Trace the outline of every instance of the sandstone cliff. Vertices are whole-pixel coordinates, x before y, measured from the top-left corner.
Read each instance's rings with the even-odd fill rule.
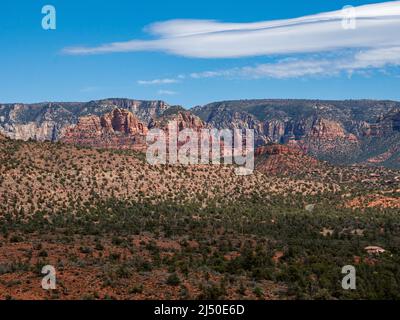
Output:
[[[117,108],[111,112],[101,116],[92,115],[79,118],[77,125],[70,126],[61,138],[62,142],[79,145],[101,148],[131,149],[136,150],[144,150],[146,146],[145,140],[145,136],[147,132],[147,126],[141,122],[130,112],[126,110]]]

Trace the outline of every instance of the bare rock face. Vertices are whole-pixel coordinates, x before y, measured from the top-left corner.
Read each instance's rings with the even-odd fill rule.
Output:
[[[341,153],[348,153],[355,152],[359,147],[359,142],[357,138],[354,134],[347,132],[341,124],[335,121],[322,118],[318,118],[313,123],[311,127],[304,136],[300,140],[295,142],[304,150],[311,155],[317,155],[322,159],[331,157],[333,155],[338,155]]]
[[[190,129],[197,130],[202,129],[206,127],[206,125],[199,117],[195,116],[189,112],[181,112],[172,120],[176,120],[178,124],[178,130]]]
[[[207,128],[207,124],[198,117],[194,115],[188,111],[179,110],[179,111],[171,113],[157,119],[153,119],[153,121],[149,124],[149,128],[157,128],[165,130],[168,130],[168,124],[171,122],[177,122],[177,131],[181,131],[185,129],[192,129],[198,131],[202,129]]]
[[[100,124],[103,129],[108,133],[121,132],[126,134],[133,135],[139,134],[144,135],[147,133],[147,127],[141,122],[130,112],[126,110],[117,108],[110,113],[104,115],[100,117]]]
[[[53,131],[56,124],[52,122],[47,122],[47,121],[40,124],[34,122],[30,122],[25,124],[13,125],[7,125],[3,128],[3,132],[9,137],[13,139],[19,140],[23,140],[25,141],[31,139],[37,140],[39,141],[52,140]]]
[[[144,150],[146,146],[145,141],[145,136],[147,132],[147,127],[141,122],[129,111],[118,108],[100,117],[95,115],[91,115],[80,118],[77,125],[70,127],[61,139],[62,142],[79,145],[101,148],[126,149],[139,150]]]
[[[338,123],[334,121],[326,120],[328,119],[318,118],[314,123],[308,135],[308,136],[313,138],[316,139],[331,140],[335,140],[338,138],[346,138],[346,133],[343,127]]]
[[[77,125],[72,125],[65,133],[61,140],[62,141],[70,143],[74,143],[77,139],[81,140],[93,138],[100,137],[105,133],[100,122],[100,117],[93,115],[85,116],[80,118]]]
[[[25,141],[31,139],[40,141],[51,140],[56,140],[58,133],[61,133],[66,123],[69,119],[65,115],[64,110],[62,106],[54,106],[50,103],[45,106],[37,105],[26,105],[22,104],[6,105],[0,105],[0,132],[12,139],[21,140]]]
[[[153,119],[149,125],[149,129],[160,129],[164,131],[167,143],[167,152],[169,152],[169,141],[170,137],[169,124],[172,122],[176,123],[176,134],[185,129],[190,129],[199,132],[203,129],[207,128],[207,124],[198,117],[194,115],[190,112],[180,107],[172,107],[171,111],[162,117],[155,119]],[[186,143],[183,141],[177,141],[178,148]]]
[[[286,136],[285,135],[286,129],[286,125],[283,121],[279,120],[273,120],[269,121],[266,121],[262,126],[262,130],[263,134],[269,137],[273,142],[278,143],[281,141],[282,137]]]

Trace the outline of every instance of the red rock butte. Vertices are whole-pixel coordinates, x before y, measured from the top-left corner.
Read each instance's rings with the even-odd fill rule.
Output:
[[[92,115],[81,117],[76,125],[69,127],[60,141],[67,143],[100,148],[113,148],[124,149],[143,150],[145,147],[145,136],[148,131],[147,126],[141,122],[129,111],[117,108],[111,112],[100,116]]]

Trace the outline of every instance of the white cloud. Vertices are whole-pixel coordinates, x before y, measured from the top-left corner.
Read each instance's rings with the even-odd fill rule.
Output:
[[[177,92],[169,90],[159,90],[158,93],[160,95],[174,95],[178,94]]]
[[[141,80],[137,81],[138,84],[143,85],[154,85],[169,84],[178,83],[179,81],[180,80],[169,78],[164,78],[166,79],[161,79],[145,80]]]
[[[63,49],[66,54],[94,54],[118,52],[143,51],[161,51],[182,56],[201,58],[225,58],[298,53],[311,53],[345,49],[376,49],[390,47],[400,47],[400,38],[398,34],[400,27],[400,1],[391,1],[378,4],[366,5],[354,8],[357,19],[356,29],[345,30],[342,25],[344,15],[342,10],[317,14],[294,19],[269,21],[250,23],[227,23],[210,20],[174,20],[156,23],[147,27],[146,30],[157,38],[153,40],[132,40],[124,42],[110,43],[95,47],[76,47]]]
[[[223,70],[199,72],[190,74],[190,77],[195,79],[220,77],[233,78],[241,77],[248,78],[276,78],[280,79],[301,77],[308,76],[334,76],[342,73],[346,73],[350,76],[355,73],[367,74],[366,72],[374,69],[381,68],[400,66],[400,47],[365,50],[359,50],[331,56],[316,55],[306,58],[297,58],[281,59],[276,62]]]
[[[195,79],[204,78],[210,78],[224,75],[229,75],[229,70],[228,72],[224,71],[204,71],[206,72],[196,73],[192,73],[191,72],[190,77]]]
[[[355,55],[355,61],[356,63],[354,67],[363,68],[361,67],[368,68],[366,67],[374,68],[385,67],[386,65],[390,65],[394,66],[396,65],[400,65],[400,46],[398,47],[393,47],[374,49],[361,52]]]

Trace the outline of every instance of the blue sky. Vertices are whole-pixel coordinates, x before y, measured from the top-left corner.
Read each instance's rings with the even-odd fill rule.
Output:
[[[355,30],[339,30],[340,22],[335,14],[328,14],[329,22],[324,21],[326,14],[301,19],[298,23],[288,19],[297,18],[340,10],[346,5],[358,6],[379,3],[379,1],[256,0],[236,1],[229,0],[177,1],[109,1],[75,0],[55,1],[3,0],[0,4],[0,73],[0,102],[81,101],[111,97],[125,97],[139,99],[158,99],[188,107],[221,100],[260,98],[303,98],[340,99],[363,98],[400,100],[400,43],[398,39],[399,21],[399,1],[384,2],[378,7],[364,7],[357,12],[362,18]],[[52,4],[56,8],[57,30],[42,30],[42,6]],[[273,26],[278,19],[281,26]]]

